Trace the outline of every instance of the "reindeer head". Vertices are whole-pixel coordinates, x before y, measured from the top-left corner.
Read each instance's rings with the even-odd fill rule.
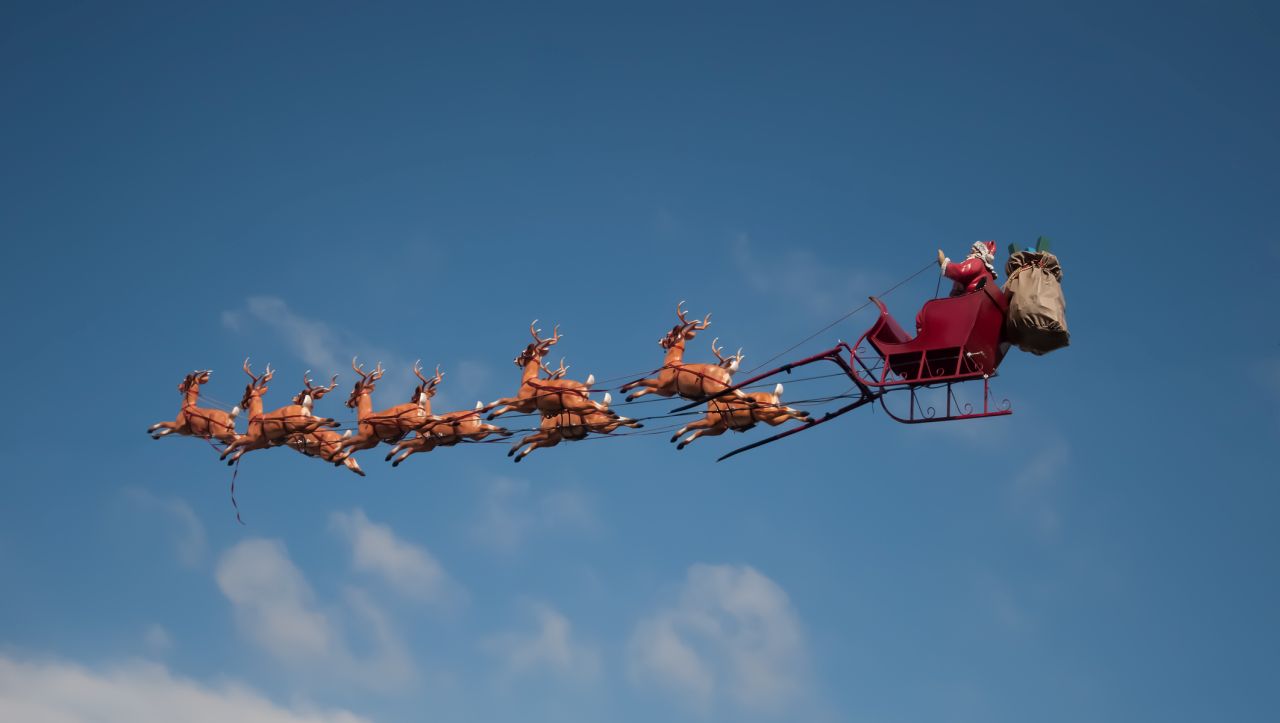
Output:
[[[363,365],[357,365],[355,356],[353,357],[352,368],[360,377],[355,384],[351,393],[345,404],[350,408],[357,408],[360,397],[370,394],[375,388],[376,382],[383,376],[384,372],[379,361],[373,371],[366,373],[363,369]]]
[[[530,344],[512,361],[518,366],[523,368],[532,361],[545,357],[551,346],[557,343],[561,337],[558,331],[558,324],[553,329],[553,337],[546,339],[539,338],[540,329],[535,328],[536,318],[530,325],[530,331],[534,342]]]
[[[679,321],[659,344],[668,349],[683,342],[695,338],[696,333],[709,327],[711,314],[709,313],[700,321],[696,320],[690,321],[686,319],[686,312],[682,309],[683,301],[678,304],[676,311]]]
[[[255,376],[251,370],[248,357],[246,358],[242,367],[245,373],[250,377],[251,381],[247,386],[240,405],[244,409],[250,409],[252,402],[256,399],[260,400],[263,395],[268,389],[267,384],[274,376],[274,371],[268,363],[262,376]]]
[[[200,385],[208,383],[211,375],[211,370],[196,370],[186,375],[183,381],[179,384],[178,389],[180,393],[184,394]]]
[[[727,357],[722,356],[723,348],[717,348],[718,337],[713,340],[711,345],[713,354],[717,357],[719,366],[727,370],[732,374],[737,372],[744,355],[741,348],[734,354]]]
[[[309,377],[310,369],[304,372],[304,389],[297,394],[292,400],[294,404],[309,407],[316,401],[333,390],[336,386],[337,374],[333,375],[329,386],[322,386],[318,387],[314,386],[312,381]]]
[[[422,383],[416,387],[411,401],[420,404],[424,404],[435,395],[437,386],[442,380],[443,375],[438,364],[435,371],[434,377],[430,379],[425,378],[422,373],[422,369],[420,360],[415,362],[413,372]]]

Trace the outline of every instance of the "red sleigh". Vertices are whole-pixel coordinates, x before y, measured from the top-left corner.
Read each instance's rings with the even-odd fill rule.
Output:
[[[920,332],[913,338],[898,323],[879,299],[870,297],[880,312],[875,324],[851,346],[844,342],[818,354],[764,372],[738,383],[718,396],[811,363],[826,361],[837,364],[852,381],[858,393],[850,404],[815,418],[808,423],[722,455],[721,460],[815,426],[877,400],[891,419],[908,424],[966,420],[1011,414],[1008,402],[992,404],[989,383],[1008,349],[1003,338],[1004,321],[1009,302],[995,283],[988,283],[971,293],[926,301],[918,318]],[[981,381],[981,407],[957,399],[955,385]],[[946,397],[935,406],[921,404],[921,390],[937,390]],[[905,409],[899,400],[894,406],[885,401],[890,396],[906,402]],[[696,402],[673,411],[679,411],[695,406]]]

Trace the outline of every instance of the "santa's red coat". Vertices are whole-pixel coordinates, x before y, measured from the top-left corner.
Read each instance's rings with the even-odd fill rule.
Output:
[[[943,275],[955,282],[951,294],[953,296],[977,290],[982,279],[986,278],[989,282],[993,280],[991,273],[981,259],[974,257],[959,263],[947,263],[943,269]]]

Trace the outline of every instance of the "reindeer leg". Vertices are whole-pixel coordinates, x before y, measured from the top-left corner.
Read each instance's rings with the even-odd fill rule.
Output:
[[[725,431],[725,427],[713,427],[696,431],[677,445],[677,449],[681,450],[687,445],[696,439],[702,436],[717,436],[721,434]]]
[[[625,392],[638,386],[643,386],[644,388],[631,394],[626,397],[626,401],[631,401],[637,398],[653,393],[659,393],[662,384],[660,379],[654,378],[652,379],[641,379],[624,386],[618,391]]]
[[[147,430],[147,434],[152,434],[157,430],[163,428],[172,431],[181,425],[174,421],[162,421],[150,426]]]
[[[362,470],[354,457],[349,456],[343,460],[342,464],[355,473],[362,477],[366,476]]]
[[[682,435],[691,430],[704,429],[712,426],[716,423],[708,418],[703,418],[690,423],[681,428],[671,437],[670,442],[676,442]]]

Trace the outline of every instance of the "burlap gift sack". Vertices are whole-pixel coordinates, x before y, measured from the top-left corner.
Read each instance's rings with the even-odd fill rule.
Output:
[[[1024,351],[1039,355],[1067,346],[1070,340],[1065,317],[1065,300],[1061,286],[1062,269],[1056,256],[1049,252],[1019,251],[1010,257],[1006,266],[1007,279],[1003,289],[1010,302],[1005,324],[1006,340]]]

